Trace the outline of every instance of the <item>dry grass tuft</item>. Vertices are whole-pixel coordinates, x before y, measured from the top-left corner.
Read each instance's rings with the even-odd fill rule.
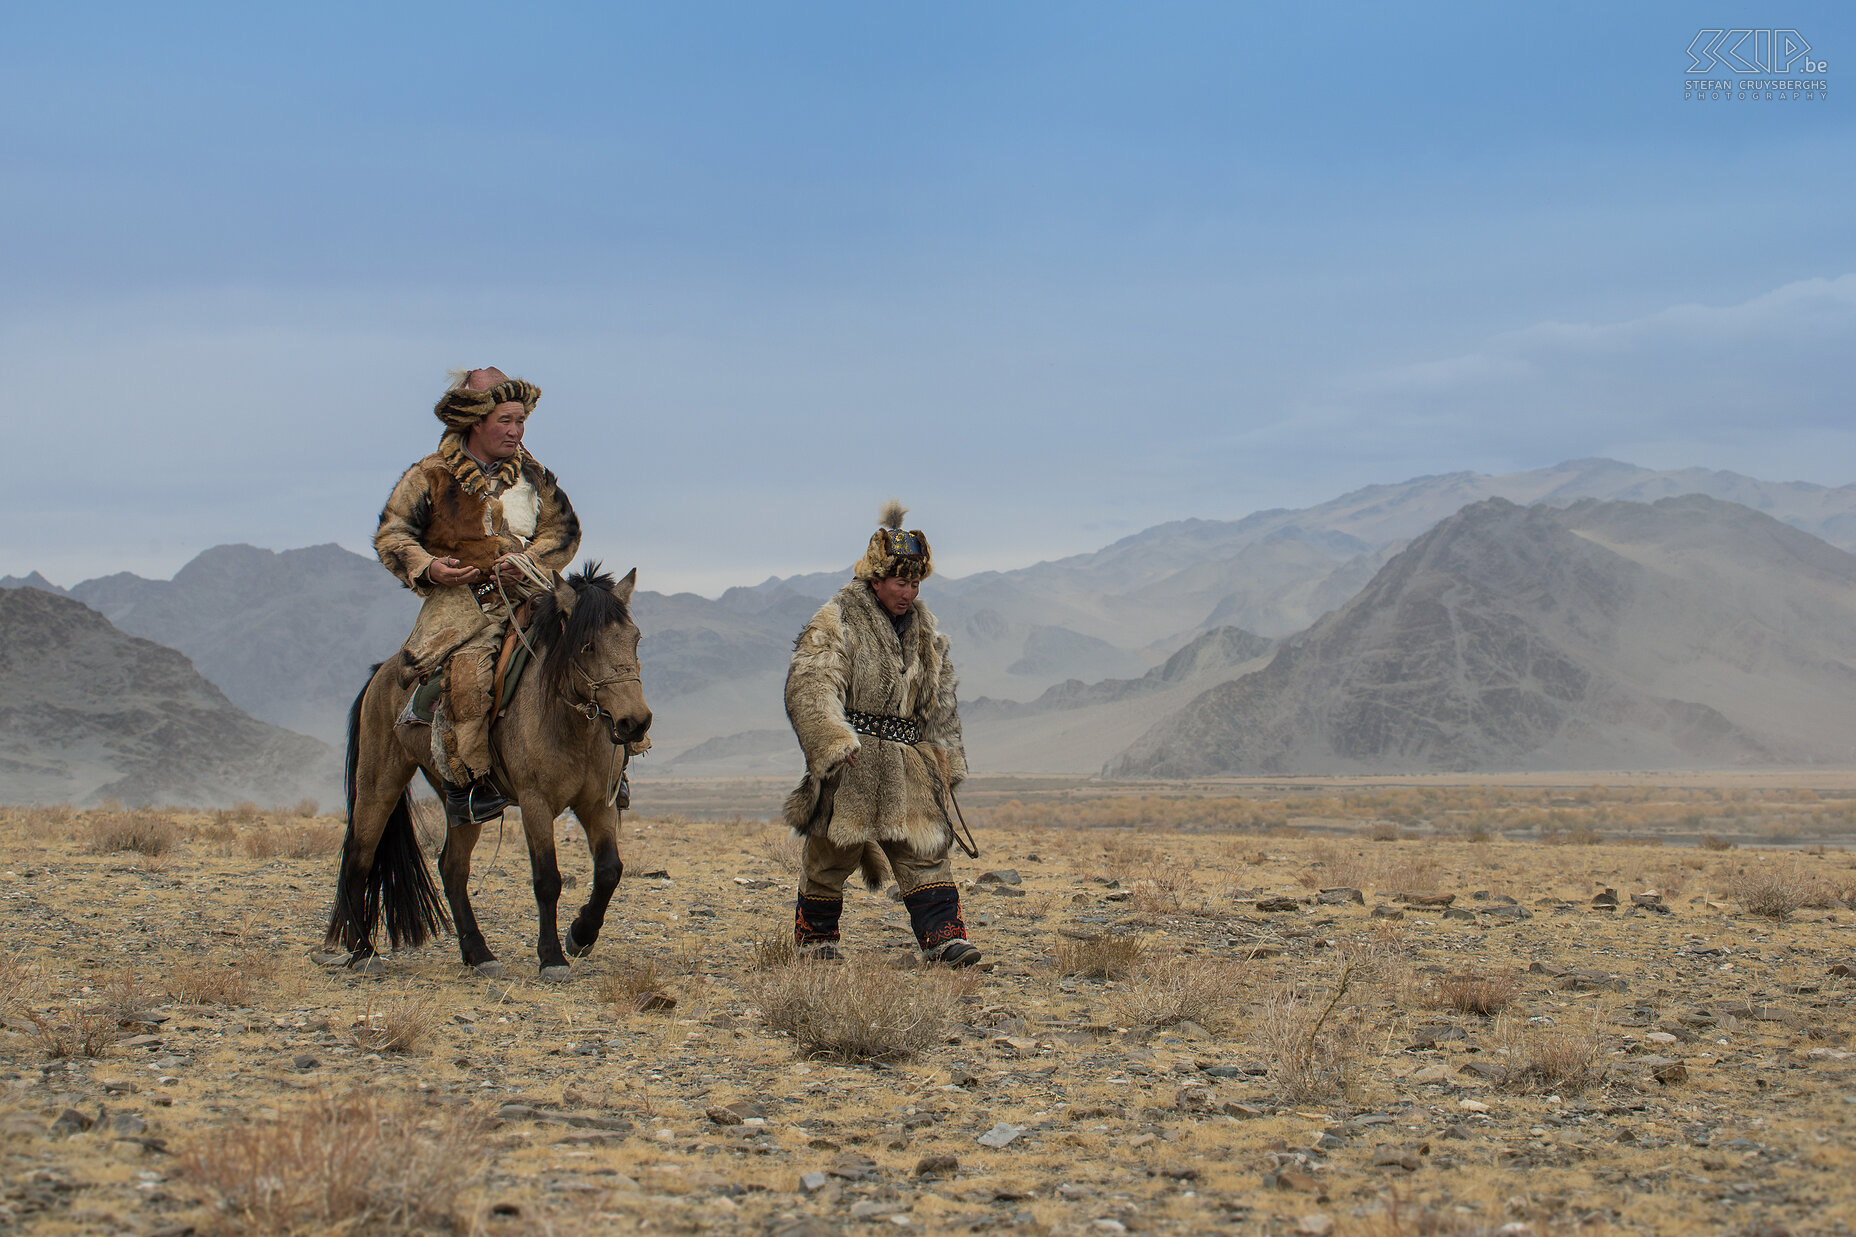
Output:
[[[1736,849],[1737,843],[1714,834],[1703,834],[1699,839],[1698,844],[1701,849],[1711,851],[1724,851]]]
[[[797,946],[790,933],[757,939],[752,945],[751,969],[761,971],[791,965],[797,958]]]
[[[332,825],[300,820],[275,827],[267,823],[241,835],[240,845],[246,855],[253,858],[264,859],[282,856],[299,859],[323,857],[337,854],[343,841],[343,830]]]
[[[287,810],[290,814],[302,819],[313,819],[319,815],[319,802],[312,798],[304,798]]]
[[[1374,821],[1366,828],[1366,836],[1371,840],[1377,842],[1396,842],[1401,840],[1402,834],[1400,827],[1394,821]]]
[[[1486,1017],[1498,1014],[1509,1006],[1518,994],[1518,983],[1511,973],[1490,974],[1462,973],[1446,976],[1439,980],[1432,995],[1433,1006]]]
[[[1123,980],[1134,974],[1143,958],[1145,950],[1145,938],[1138,935],[1121,935],[1104,934],[1082,939],[1067,939],[1059,942],[1055,950],[1055,964],[1059,975],[1093,979]]]
[[[115,1040],[117,1020],[107,1010],[70,1007],[48,1016],[29,1010],[24,1015],[36,1028],[39,1041],[49,1057],[56,1059],[81,1057],[94,1059],[104,1057]]]
[[[28,959],[25,946],[20,946],[6,952],[0,952],[0,1014],[9,1014],[24,1007],[36,999],[43,986],[42,977],[38,970]]]
[[[147,810],[106,813],[94,818],[90,824],[90,849],[95,853],[106,854],[130,851],[149,857],[162,856],[180,840],[180,830],[169,817]]]
[[[676,1003],[673,997],[668,1005],[652,1001],[653,997],[667,996],[668,978],[659,969],[655,959],[646,958],[623,963],[601,981],[600,998],[627,1012],[640,1012],[650,1005],[666,1010]]]
[[[1241,968],[1235,963],[1176,954],[1146,959],[1136,969],[1126,989],[1116,995],[1113,1005],[1117,1021],[1140,1026],[1167,1026],[1188,1020],[1208,1027],[1223,1021],[1230,1008],[1240,1000]]]
[[[792,1034],[803,1055],[845,1062],[896,1061],[909,1060],[940,1039],[957,1001],[977,989],[980,980],[973,972],[939,968],[900,970],[868,955],[851,955],[840,963],[800,958],[790,965],[755,973],[747,984],[770,1030]]]
[[[159,989],[146,983],[130,968],[126,966],[109,974],[101,986],[102,1009],[120,1024],[148,1011],[159,1004],[165,996]]]
[[[436,1000],[428,994],[412,992],[403,994],[390,1001],[377,1013],[370,1004],[368,1011],[355,1021],[351,1036],[357,1047],[372,1051],[412,1054],[422,1051],[430,1044],[442,1022],[442,1013]]]
[[[467,1108],[436,1109],[412,1103],[395,1104],[358,1094],[323,1099],[274,1120],[222,1130],[196,1139],[179,1157],[180,1174],[220,1195],[223,1225],[234,1233],[338,1232],[388,1234],[459,1230],[461,1218],[453,1214],[457,1198],[488,1162],[480,1150],[486,1122]]]
[[[1606,1042],[1596,1022],[1584,1027],[1566,1028],[1550,1025],[1533,1025],[1520,1018],[1505,1015],[1497,1021],[1494,1034],[1497,1052],[1505,1061],[1507,1071],[1501,1085],[1510,1091],[1548,1093],[1577,1094],[1601,1082],[1607,1073]]]
[[[1304,998],[1292,988],[1283,988],[1264,1001],[1253,1035],[1255,1045],[1269,1062],[1269,1078],[1283,1097],[1296,1103],[1344,1092],[1353,1082],[1361,1067],[1359,1018],[1342,1006],[1351,991],[1368,977],[1371,963],[1342,954],[1328,992],[1324,998]]]
[[[760,853],[776,871],[785,876],[797,880],[802,873],[803,839],[797,836],[787,827],[766,831],[760,840],[759,847]]]
[[[250,1005],[256,984],[269,977],[273,969],[268,961],[249,958],[237,965],[202,960],[175,964],[169,975],[167,991],[172,998],[184,1004],[204,1005],[213,1004],[241,1007]]]

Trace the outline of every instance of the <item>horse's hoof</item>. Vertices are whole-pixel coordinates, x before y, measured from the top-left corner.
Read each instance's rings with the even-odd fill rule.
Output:
[[[565,952],[572,957],[584,957],[590,954],[593,947],[593,943],[582,944],[578,943],[575,937],[573,928],[571,924],[563,936],[563,947]]]
[[[381,958],[377,955],[371,954],[365,957],[353,960],[349,964],[350,969],[360,974],[371,975],[384,974],[387,968]]]
[[[476,973],[481,976],[494,979],[503,977],[505,973],[504,965],[498,960],[491,959],[475,964],[473,968]]]
[[[552,966],[541,966],[540,971],[540,977],[542,981],[552,983],[565,983],[571,979],[571,968],[566,965],[556,965]]]

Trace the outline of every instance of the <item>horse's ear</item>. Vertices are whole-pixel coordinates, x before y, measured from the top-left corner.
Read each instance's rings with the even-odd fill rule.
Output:
[[[635,567],[613,587],[613,593],[621,603],[629,604],[636,584],[637,569]]]
[[[553,590],[553,595],[559,612],[562,616],[571,615],[577,598],[575,590],[567,581],[565,577],[557,574]]]

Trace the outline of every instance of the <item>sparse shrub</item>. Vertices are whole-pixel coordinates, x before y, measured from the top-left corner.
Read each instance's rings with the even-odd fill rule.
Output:
[[[899,970],[867,956],[852,955],[840,963],[800,958],[790,965],[756,973],[748,983],[770,1029],[793,1035],[803,1055],[847,1062],[900,1061],[915,1056],[941,1037],[956,1000],[978,987],[979,978],[972,972],[943,969]]]
[[[1748,913],[1772,919],[1782,919],[1807,904],[1811,897],[1813,882],[1797,869],[1764,865],[1736,872],[1729,884],[1729,894],[1744,905]]]
[[[377,1013],[370,1009],[357,1020],[351,1034],[356,1045],[367,1050],[410,1054],[423,1050],[434,1036],[441,1020],[441,1014],[437,1001],[428,994],[413,992],[404,994],[390,1001]]]
[[[102,986],[102,1009],[119,1025],[136,1015],[144,1013],[159,1003],[164,994],[157,989],[145,983],[127,966],[108,975]]]
[[[1367,835],[1370,840],[1377,842],[1395,842],[1401,839],[1402,833],[1398,824],[1388,820],[1373,821],[1368,827]]]
[[[1571,827],[1566,834],[1566,843],[1574,845],[1599,845],[1604,841],[1603,834],[1588,824],[1578,824]]]
[[[1518,985],[1513,975],[1505,972],[1490,975],[1467,973],[1448,975],[1438,981],[1434,995],[1434,1006],[1486,1017],[1499,1013],[1512,1003],[1518,993]]]
[[[1595,1022],[1583,1028],[1563,1028],[1551,1025],[1534,1025],[1521,1018],[1506,1016],[1498,1019],[1493,1037],[1507,1070],[1500,1084],[1506,1089],[1519,1092],[1576,1094],[1600,1082],[1607,1072],[1605,1039]]]
[[[22,1008],[36,997],[42,985],[38,971],[28,959],[24,946],[0,953],[0,1014],[12,1013],[15,1008]]]
[[[1133,974],[1143,958],[1146,939],[1137,935],[1116,935],[1104,933],[1084,939],[1067,939],[1059,942],[1055,951],[1055,966],[1060,975],[1092,979],[1122,980]]]
[[[312,798],[304,798],[289,809],[291,814],[301,819],[313,819],[319,815],[319,802]]]
[[[1240,967],[1227,961],[1176,954],[1147,958],[1137,966],[1126,988],[1114,999],[1115,1018],[1130,1025],[1165,1026],[1188,1020],[1208,1026],[1218,1023],[1239,997]]]
[[[472,1110],[387,1102],[360,1093],[322,1099],[273,1120],[229,1127],[194,1138],[178,1159],[180,1174],[220,1195],[223,1221],[231,1231],[246,1233],[338,1232],[384,1234],[458,1230],[455,1201],[488,1162],[479,1146],[487,1124]]]
[[[163,855],[179,841],[179,830],[170,818],[150,811],[139,811],[106,813],[93,818],[90,827],[90,848],[94,853],[107,854],[129,851],[150,857]]]
[[[334,827],[301,820],[282,826],[263,824],[241,835],[240,844],[245,854],[252,858],[263,859],[285,856],[300,859],[332,855],[339,851],[342,840],[342,831]]]
[[[242,800],[234,803],[229,813],[231,818],[238,823],[245,824],[255,823],[261,816],[261,809],[258,804],[249,800]]]
[[[1698,844],[1701,849],[1711,851],[1724,851],[1736,849],[1738,845],[1732,841],[1711,833],[1701,835]]]
[[[760,840],[760,850],[763,856],[777,871],[790,878],[797,879],[802,873],[803,841],[788,828],[782,827],[776,830],[769,830]]]
[[[1325,999],[1305,999],[1292,988],[1284,988],[1265,1000],[1252,1035],[1258,1049],[1265,1055],[1272,1083],[1284,1097],[1296,1103],[1346,1090],[1359,1070],[1359,1018],[1341,1006],[1352,989],[1366,976],[1367,968],[1361,961],[1343,954]]]

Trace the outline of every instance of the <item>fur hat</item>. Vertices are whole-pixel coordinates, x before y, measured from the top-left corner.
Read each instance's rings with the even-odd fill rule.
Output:
[[[526,412],[532,413],[542,393],[539,388],[521,379],[510,379],[500,369],[489,367],[478,369],[459,369],[451,371],[452,382],[435,406],[434,413],[449,430],[464,434],[501,404],[512,402],[522,403]]]
[[[901,524],[908,511],[898,500],[892,500],[883,507],[879,517],[880,528],[872,534],[865,552],[854,568],[854,578],[870,581],[896,576],[919,582],[932,574],[932,556],[928,540],[920,530],[903,531]]]

